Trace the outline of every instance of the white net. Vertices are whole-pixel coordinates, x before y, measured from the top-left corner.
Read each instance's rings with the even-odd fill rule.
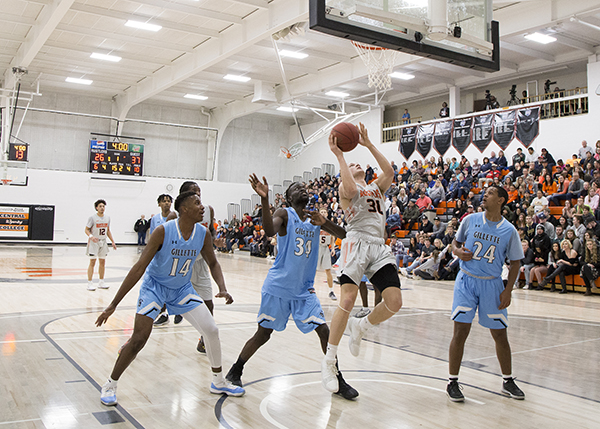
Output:
[[[352,41],[352,43],[360,57],[366,66],[369,74],[369,78],[368,87],[375,87],[380,90],[386,90],[391,88],[391,79],[390,75],[393,71],[396,60],[400,52],[383,48],[373,46]]]

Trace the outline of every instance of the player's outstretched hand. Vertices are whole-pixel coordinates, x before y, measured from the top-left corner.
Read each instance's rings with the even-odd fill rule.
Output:
[[[110,305],[100,314],[95,323],[96,326],[99,327],[107,321],[109,317],[113,314],[116,309],[116,308]]]
[[[339,156],[343,154],[343,153],[337,144],[337,138],[332,135],[334,134],[330,134],[329,137],[329,146],[334,155]]]
[[[234,302],[234,301],[231,295],[227,292],[220,292],[214,296],[217,298],[225,298],[226,300],[226,304],[230,304]]]
[[[311,210],[304,209],[304,213],[312,219],[310,220],[313,225],[317,225],[320,226],[325,224],[326,222],[326,218],[322,216],[318,210],[311,211]]]
[[[511,301],[511,289],[507,288],[505,288],[505,289],[500,295],[500,305],[497,309],[502,310],[506,308],[510,305]]]
[[[473,258],[473,253],[468,249],[466,247],[462,246],[462,247],[456,249],[454,253],[460,259],[464,261],[469,261]]]
[[[364,124],[359,122],[358,130],[359,132],[359,144],[363,146],[367,146],[371,144],[371,142],[368,136],[368,132]]]
[[[117,247],[115,243],[113,241],[112,246],[114,250],[117,250]]]
[[[253,189],[261,198],[265,198],[269,196],[268,195],[269,190],[266,178],[263,175],[263,182],[262,184],[254,172],[253,174],[249,176],[249,182],[250,182]]]

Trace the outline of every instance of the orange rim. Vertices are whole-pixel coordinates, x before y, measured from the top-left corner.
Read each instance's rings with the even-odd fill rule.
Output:
[[[354,41],[351,41],[352,44],[357,47],[363,49],[368,50],[379,51],[388,50],[387,48],[377,47],[369,45]]]

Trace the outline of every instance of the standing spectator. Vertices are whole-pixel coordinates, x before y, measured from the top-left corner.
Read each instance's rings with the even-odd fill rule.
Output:
[[[367,165],[365,171],[365,180],[367,183],[368,185],[373,179],[374,175],[374,171],[372,167],[368,164]]]
[[[532,289],[530,274],[530,270],[534,267],[534,258],[535,258],[533,250],[530,248],[527,240],[522,240],[522,246],[524,257],[521,262],[520,272],[524,273],[525,279],[525,285],[527,289]]]
[[[400,260],[403,260],[407,253],[404,244],[399,240],[395,237],[392,237],[391,240],[390,245],[392,253],[395,257],[396,261],[396,266],[400,268]]]
[[[405,108],[404,113],[402,116],[402,120],[403,124],[410,124],[411,122],[411,117],[408,111],[408,109],[406,109]]]
[[[86,252],[90,259],[89,265],[87,270],[88,282],[87,290],[92,291],[96,290],[92,280],[96,259],[99,259],[99,288],[104,289],[108,289],[104,282],[105,266],[105,259],[108,253],[107,236],[111,241],[114,251],[117,248],[110,229],[110,217],[105,214],[106,201],[102,199],[98,199],[94,204],[96,211],[94,215],[90,216],[86,224],[85,233],[88,237],[88,242]]]
[[[444,118],[449,117],[449,110],[448,106],[446,102],[442,102],[442,107],[439,113],[440,118]]]
[[[138,236],[138,240],[137,245],[145,245],[146,236],[149,226],[149,222],[145,219],[145,215],[143,213],[140,218],[136,222],[134,226],[134,231],[137,232]]]
[[[588,156],[585,154],[589,153],[592,155],[594,155],[593,149],[587,145],[587,141],[583,140],[581,143],[582,148],[579,148],[578,154],[579,159],[584,159]]]

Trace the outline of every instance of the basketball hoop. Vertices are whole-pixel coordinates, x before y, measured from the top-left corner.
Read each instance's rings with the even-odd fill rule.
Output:
[[[279,156],[283,158],[287,159],[291,158],[291,154],[288,149],[282,146],[280,146],[280,151]]]
[[[391,74],[397,58],[400,52],[384,48],[372,46],[354,41],[351,41],[357,52],[367,68],[369,80],[368,87],[375,87],[380,90],[386,90],[391,88]]]
[[[10,185],[10,184],[12,181],[12,179],[7,178],[4,178],[0,179],[0,180],[3,186],[4,185]]]

